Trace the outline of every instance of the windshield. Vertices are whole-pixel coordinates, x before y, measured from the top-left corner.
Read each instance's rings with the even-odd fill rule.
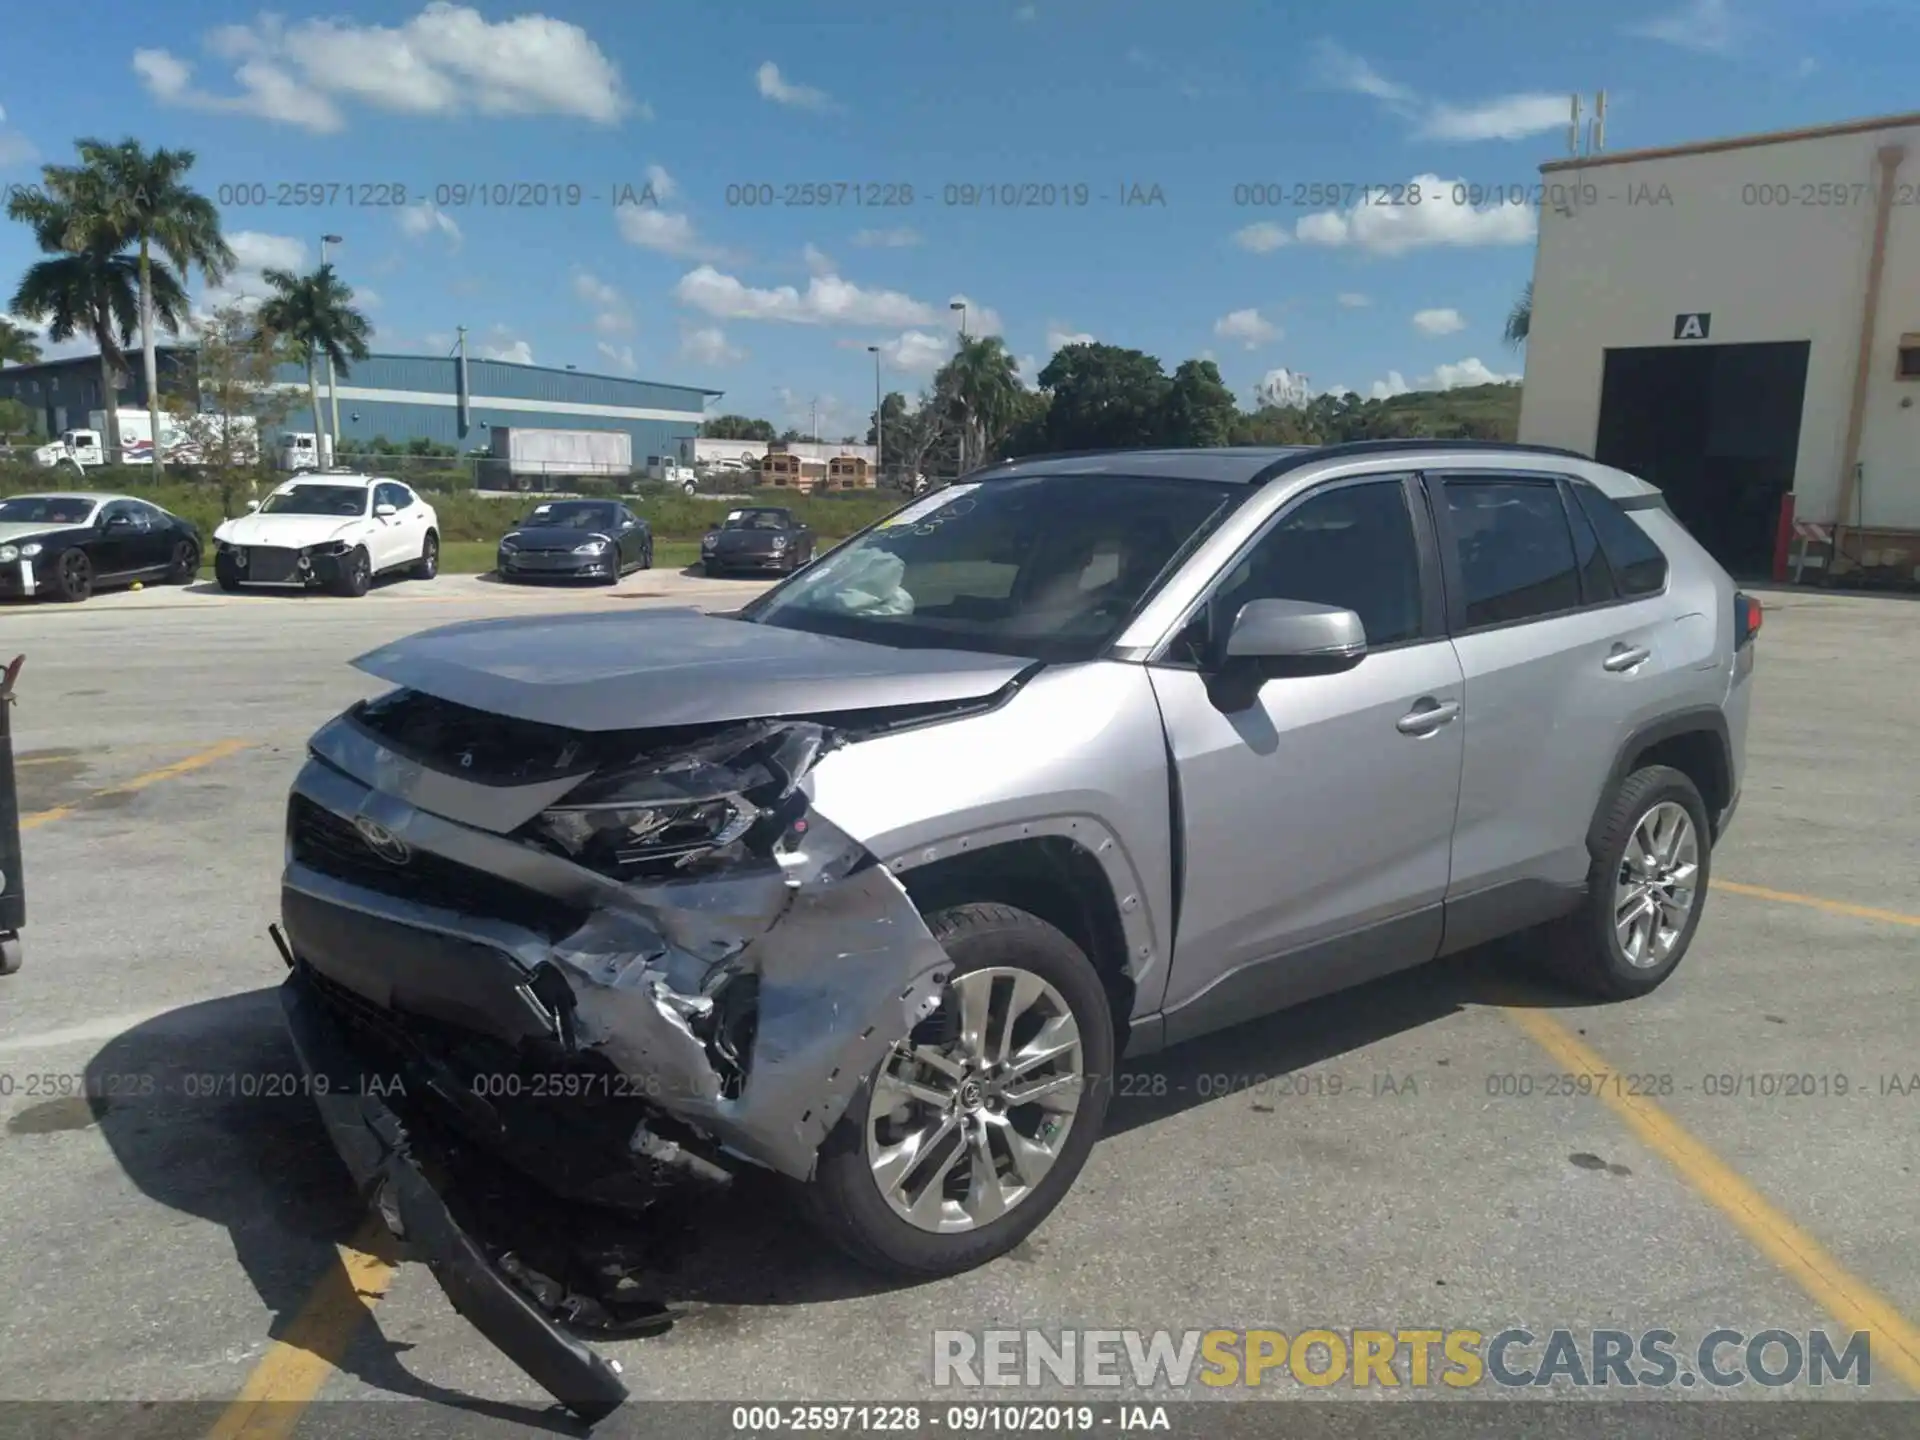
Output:
[[[748,510],[730,514],[721,528],[728,530],[781,530],[787,528],[789,521],[786,512],[779,510]]]
[[[543,504],[536,507],[522,523],[523,527],[556,527],[593,531],[610,529],[617,524],[617,515],[614,507],[604,504],[585,502]]]
[[[43,524],[84,525],[89,522],[99,501],[84,497],[54,496],[22,496],[0,502],[0,523],[39,523]]]
[[[366,487],[318,484],[307,484],[296,486],[269,497],[261,507],[263,513],[348,517],[357,517],[365,515],[369,491]]]
[[[1170,567],[1246,493],[1242,487],[1165,477],[1054,474],[956,485],[911,504],[743,609],[742,620],[900,646],[942,646],[1060,661],[1092,658],[1116,635]]]

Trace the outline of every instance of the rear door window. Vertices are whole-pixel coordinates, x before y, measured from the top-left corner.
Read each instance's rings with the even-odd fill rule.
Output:
[[[1550,481],[1476,477],[1447,477],[1443,485],[1447,523],[1455,553],[1466,628],[1513,623],[1578,609],[1581,603],[1581,589],[1573,537],[1557,484]]]
[[[1666,584],[1668,561],[1652,538],[1617,504],[1591,485],[1579,484],[1573,487],[1580,507],[1593,527],[1623,597],[1635,597],[1658,593]]]

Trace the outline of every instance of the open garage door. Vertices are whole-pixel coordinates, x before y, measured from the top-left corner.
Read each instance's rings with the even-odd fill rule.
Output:
[[[1689,344],[1611,349],[1606,354],[1595,459],[1645,478],[1663,490],[1676,517],[1738,578],[1763,578],[1770,572],[1780,500],[1793,486],[1810,343],[1800,341],[1721,345]]]

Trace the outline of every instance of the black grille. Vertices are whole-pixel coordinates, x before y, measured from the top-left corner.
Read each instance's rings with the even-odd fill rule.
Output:
[[[413,848],[401,864],[383,857],[369,846],[352,823],[296,793],[289,803],[288,830],[293,859],[314,871],[366,889],[471,916],[501,920],[557,940],[577,930],[586,920],[588,912],[502,878]]]
[[[269,582],[289,581],[296,577],[299,552],[293,549],[276,547],[250,547],[247,551],[247,577],[256,581]]]
[[[598,764],[600,747],[594,737],[560,727],[510,719],[404,688],[353,708],[350,718],[393,749],[430,768],[482,784],[524,784],[572,773],[585,774]]]

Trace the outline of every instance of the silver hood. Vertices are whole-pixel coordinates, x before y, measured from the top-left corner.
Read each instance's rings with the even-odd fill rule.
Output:
[[[690,608],[640,612],[520,617],[459,623],[408,637],[357,657],[353,666],[377,678],[487,713],[583,731],[615,731],[973,700],[993,695],[1032,663],[1020,658],[953,650],[902,649],[710,616]]]

